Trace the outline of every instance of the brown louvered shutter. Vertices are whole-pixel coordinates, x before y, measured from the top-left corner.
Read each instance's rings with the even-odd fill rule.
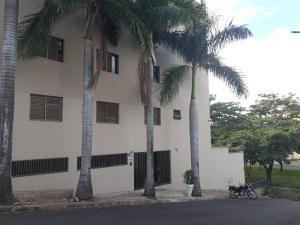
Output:
[[[30,119],[33,120],[45,120],[45,98],[44,96],[36,95],[31,94],[30,96],[31,100],[30,109]]]
[[[58,97],[48,97],[47,95],[46,100],[46,120],[53,121],[62,121],[62,98]]]
[[[102,123],[106,122],[106,104],[103,102],[97,102],[97,122],[102,122]]]
[[[118,113],[119,109],[119,105],[114,103],[107,103],[106,110],[106,122],[109,123],[113,123],[117,124],[118,122],[118,117],[119,117]]]

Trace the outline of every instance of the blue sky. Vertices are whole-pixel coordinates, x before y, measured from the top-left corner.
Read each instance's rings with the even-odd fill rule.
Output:
[[[250,28],[252,29],[255,36],[260,37],[264,37],[268,33],[272,32],[278,27],[283,27],[283,26],[292,30],[297,28],[300,29],[300,1],[298,0],[253,0],[249,1],[245,1],[237,4],[237,8],[245,8],[258,7],[262,7],[261,10],[268,14],[268,13],[273,14],[265,18],[260,18],[259,16],[255,17],[250,17],[248,23]]]
[[[210,92],[217,95],[217,100],[222,101],[239,101],[246,106],[253,103],[260,93],[277,93],[283,95],[289,93],[296,93],[300,98],[300,71],[299,67],[300,61],[300,34],[291,34],[290,30],[300,30],[300,0],[206,0],[209,9],[214,13],[218,15],[222,15],[221,20],[223,24],[233,19],[235,24],[247,24],[255,36],[248,40],[232,44],[225,48],[221,54],[226,64],[236,68],[242,72],[246,77],[246,82],[248,85],[250,93],[248,99],[239,99],[235,97],[223,83],[214,78],[210,78]]]

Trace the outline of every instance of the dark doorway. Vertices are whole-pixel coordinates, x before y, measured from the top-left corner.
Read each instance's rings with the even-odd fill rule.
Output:
[[[154,152],[154,177],[156,186],[168,184],[172,183],[171,182],[171,166],[170,151],[156,151],[158,152]],[[139,153],[135,153],[134,156],[134,189],[136,190],[144,188],[144,184],[146,177],[146,173],[147,153],[145,152],[141,152]]]

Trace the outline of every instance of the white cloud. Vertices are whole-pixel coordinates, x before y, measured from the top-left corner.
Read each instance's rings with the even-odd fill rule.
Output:
[[[268,93],[273,92],[282,94],[286,94],[290,92],[296,93],[300,96],[300,90],[299,86],[300,82],[300,70],[299,66],[300,62],[300,36],[293,36],[289,31],[284,28],[278,28],[277,30],[270,34],[264,39],[251,39],[228,46],[223,52],[223,58],[228,65],[234,66],[243,71],[246,76],[247,83],[249,87],[250,93],[249,99],[244,104],[252,103],[259,93]],[[235,101],[237,100],[221,82],[213,78],[210,83],[210,87],[211,93],[216,93],[219,101]]]
[[[285,28],[279,27],[270,33],[266,33],[264,38],[255,38],[233,44],[224,49],[222,53],[223,58],[226,63],[239,69],[246,75],[246,79],[250,92],[249,100],[242,100],[243,104],[252,104],[259,93],[268,93],[273,92],[281,94],[286,94],[289,92],[297,93],[300,97],[300,67],[300,35],[293,35]],[[251,0],[228,0],[224,1],[214,0],[207,0],[208,7],[220,14],[224,15],[224,19],[229,19],[234,18],[235,24],[248,23],[251,21],[258,21],[266,19],[277,13],[279,9],[277,8],[267,9],[263,6],[255,5],[247,8],[241,7],[241,3],[251,3]],[[239,101],[221,81],[211,78],[210,85],[211,94],[217,94],[217,100],[222,101]]]
[[[265,12],[261,15],[260,14],[260,18],[258,19],[262,20],[266,19],[278,13],[279,12],[279,8],[274,8],[270,10]]]
[[[229,20],[234,19],[235,23],[244,24],[249,23],[250,20],[253,19],[258,21],[266,19],[272,16],[277,13],[278,13],[279,9],[280,8],[268,8],[261,5],[257,5],[257,4],[246,7],[241,5],[241,3],[245,3],[247,0],[228,0],[224,1],[212,0],[208,0],[207,3],[208,8],[215,14],[217,15],[221,15],[224,21],[225,20]],[[248,0],[248,2],[251,2],[251,0]]]

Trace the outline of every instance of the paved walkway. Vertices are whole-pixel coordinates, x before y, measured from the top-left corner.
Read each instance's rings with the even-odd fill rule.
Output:
[[[169,190],[158,188],[155,199],[144,197],[142,191],[109,194],[105,195],[96,195],[93,200],[80,202],[70,201],[70,196],[72,196],[72,191],[50,191],[28,192],[20,192],[15,194],[19,202],[11,206],[0,206],[0,213],[31,211],[37,211],[60,210],[72,208],[99,208],[115,206],[136,205],[180,202],[197,201],[229,198],[227,191],[203,191],[203,197],[199,198],[193,197],[186,197],[183,191]]]
[[[157,204],[136,206],[129,206],[102,208],[78,209],[70,209],[63,211],[39,212],[18,214],[0,215],[0,224],[7,225],[94,225],[253,225],[257,224],[262,225],[300,225],[300,206],[299,202],[294,202],[286,200],[276,199],[259,199],[254,201],[246,199],[229,200],[231,199],[204,201],[199,201],[180,203]]]

